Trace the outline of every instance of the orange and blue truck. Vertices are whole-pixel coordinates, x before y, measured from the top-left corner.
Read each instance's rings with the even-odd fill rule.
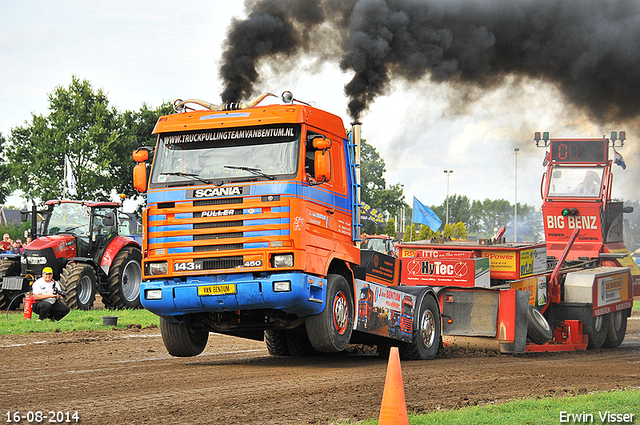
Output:
[[[476,250],[427,242],[400,247],[400,258],[360,247],[361,241],[360,124],[354,124],[349,132],[339,117],[293,98],[287,91],[278,103],[262,105],[271,94],[264,94],[247,103],[216,105],[196,99],[175,102],[176,113],[160,117],[153,131],[157,138],[156,145],[135,150],[134,187],[147,197],[143,217],[143,281],[141,285],[141,304],[159,316],[163,341],[171,356],[195,356],[205,349],[210,332],[266,341],[270,353],[276,355],[341,352],[351,343],[375,345],[381,355],[388,355],[391,346],[398,346],[402,359],[433,359],[442,344],[481,338],[504,352],[525,352],[532,345],[554,349],[576,349],[589,335],[585,333],[566,341],[552,334],[566,322],[581,320],[566,317],[558,327],[541,303],[530,303],[534,282],[549,292],[549,302],[558,302],[554,285],[561,285],[571,272],[548,267],[545,246],[493,247],[494,259],[506,248],[510,256],[532,262],[531,275],[515,275],[499,268],[505,260],[494,261],[491,282],[488,276],[489,259],[483,257],[480,243]],[[439,260],[422,267],[422,251],[440,251],[452,264]],[[374,329],[358,326],[359,318],[375,311],[379,318]],[[444,272],[442,279],[421,279],[420,271]],[[610,267],[609,277],[628,274],[629,268]],[[357,302],[363,292],[371,291],[371,306]],[[530,322],[533,333],[541,334],[531,344]],[[400,321],[401,333],[391,324]]]

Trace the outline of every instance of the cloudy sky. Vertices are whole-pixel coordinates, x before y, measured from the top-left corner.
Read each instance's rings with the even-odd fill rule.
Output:
[[[198,98],[219,104],[223,85],[219,73],[223,42],[232,19],[245,19],[243,3],[238,0],[173,2],[163,1],[27,1],[3,3],[0,25],[0,132],[7,137],[13,127],[23,125],[32,115],[48,115],[48,95],[58,86],[69,86],[72,74],[90,81],[95,89],[102,88],[117,110],[138,110],[144,102],[151,106],[179,98]],[[389,184],[402,183],[409,205],[414,195],[426,205],[443,203],[447,190],[447,176],[443,170],[451,170],[449,192],[474,199],[503,198],[513,202],[516,190],[514,148],[519,148],[517,159],[517,201],[539,206],[543,153],[532,141],[534,131],[549,131],[553,137],[599,137],[612,131],[627,130],[628,143],[620,151],[628,162],[626,171],[614,166],[616,181],[614,196],[626,199],[640,199],[637,178],[638,136],[634,123],[618,122],[602,127],[565,102],[555,86],[538,80],[506,78],[503,85],[484,91],[459,88],[425,79],[409,84],[402,80],[392,81],[384,95],[378,96],[361,118],[363,137],[379,151],[387,166],[386,180]],[[342,72],[336,60],[298,57],[281,60],[277,67],[261,66],[257,89],[279,93],[290,89],[295,97],[341,116],[347,126],[350,122],[344,88],[353,76],[350,72]]]

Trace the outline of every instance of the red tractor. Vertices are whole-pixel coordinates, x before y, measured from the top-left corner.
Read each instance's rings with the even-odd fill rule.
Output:
[[[69,307],[86,310],[92,307],[98,292],[102,297],[102,302],[109,308],[140,308],[141,258],[141,245],[131,237],[122,235],[120,229],[130,229],[131,225],[118,210],[122,204],[114,202],[93,202],[66,200],[46,201],[47,211],[37,211],[35,205],[31,212],[33,241],[26,246],[23,254],[4,254],[0,266],[2,285],[0,292],[0,309],[17,308],[20,303],[20,295],[30,290],[30,286],[42,273],[42,269],[48,266],[53,268],[55,280],[59,280],[63,290],[67,293],[65,300]],[[36,218],[39,213],[44,214],[45,220],[38,224]],[[27,219],[28,211],[23,211],[23,222]]]

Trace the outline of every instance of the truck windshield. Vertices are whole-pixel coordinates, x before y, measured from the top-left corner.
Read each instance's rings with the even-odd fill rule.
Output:
[[[300,125],[281,125],[255,128],[221,130],[176,134],[166,134],[160,135],[151,178],[151,185],[156,187],[170,185],[174,182],[214,183],[218,184],[233,181],[264,179],[277,179],[292,178],[297,173],[300,144]]]
[[[548,196],[553,197],[599,197],[601,193],[601,186],[603,171],[602,167],[557,167],[552,167]]]
[[[47,235],[55,235],[61,233],[71,233],[77,236],[86,236],[89,234],[90,212],[88,207],[75,203],[61,203],[54,206],[51,211],[45,233]]]

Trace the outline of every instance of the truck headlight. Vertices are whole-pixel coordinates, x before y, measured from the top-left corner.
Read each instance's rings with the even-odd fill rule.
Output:
[[[165,262],[153,262],[149,263],[149,262],[145,263],[145,275],[166,275],[168,272],[168,264],[165,260]]]
[[[289,281],[277,281],[273,282],[273,291],[276,292],[290,292],[291,290],[291,282]]]
[[[162,298],[162,290],[160,289],[149,289],[145,290],[145,299],[148,300],[161,300]]]
[[[35,256],[31,257],[27,257],[27,262],[31,264],[38,265],[42,265],[47,263],[47,258],[45,257],[38,257]]]
[[[294,266],[294,258],[292,253],[287,254],[281,254],[273,255],[271,261],[272,259],[272,267],[277,268],[285,268],[285,267],[289,268]]]

